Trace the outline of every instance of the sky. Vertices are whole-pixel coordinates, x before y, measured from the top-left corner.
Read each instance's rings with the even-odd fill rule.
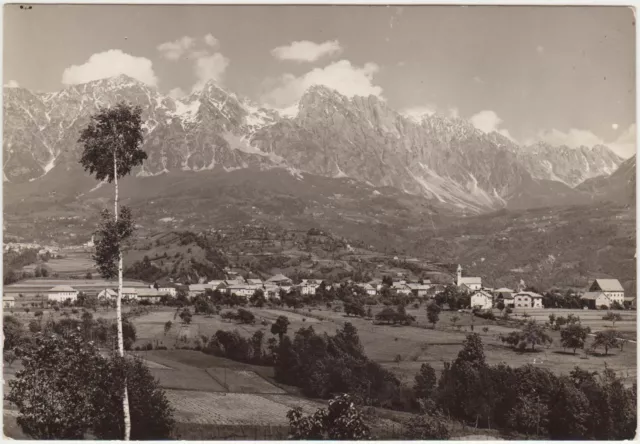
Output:
[[[20,10],[18,5],[5,5],[3,85],[20,86],[36,91],[56,91],[70,85],[124,73],[176,97],[183,97],[213,79],[225,88],[266,106],[285,110],[295,104],[308,87],[322,83],[348,96],[374,94],[402,113],[412,116],[435,112],[467,119],[483,132],[497,131],[522,145],[540,141],[573,147],[605,143],[625,158],[635,153],[635,20],[632,8],[620,7],[430,6],[371,6],[77,5],[34,5],[31,10]]]

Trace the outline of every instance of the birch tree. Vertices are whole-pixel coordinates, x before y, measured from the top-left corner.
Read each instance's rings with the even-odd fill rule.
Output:
[[[148,155],[140,148],[143,142],[143,135],[141,114],[143,109],[121,102],[114,107],[101,109],[92,117],[88,126],[82,131],[79,141],[85,147],[80,162],[84,169],[101,181],[114,184],[114,212],[113,217],[107,209],[102,212],[102,223],[97,233],[98,237],[94,259],[103,278],[110,279],[118,278],[118,287],[116,305],[117,343],[119,356],[124,357],[122,314],[122,297],[123,269],[122,248],[125,241],[133,234],[133,222],[130,211],[125,207],[119,212],[119,196],[118,179],[130,174],[133,168],[141,165]],[[124,440],[130,440],[131,424],[127,384],[125,378],[123,396]]]

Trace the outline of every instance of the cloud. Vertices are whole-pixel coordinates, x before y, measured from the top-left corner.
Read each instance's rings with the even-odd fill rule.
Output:
[[[186,93],[182,88],[178,87],[177,88],[171,89],[168,94],[171,98],[176,99],[182,98],[182,97],[186,96]]]
[[[472,116],[470,120],[474,127],[487,134],[495,131],[505,137],[515,142],[509,131],[503,128],[499,128],[503,121],[494,111],[488,110],[483,110]]]
[[[323,85],[333,89],[348,97],[373,95],[382,98],[382,87],[373,84],[373,78],[380,68],[374,63],[367,63],[361,67],[353,65],[347,59],[329,64],[323,68],[316,68],[300,76],[296,76],[289,73],[285,74],[276,82],[276,86],[262,97],[263,101],[268,105],[278,108],[284,108],[297,103],[307,89],[313,85]]]
[[[450,108],[448,112],[448,116],[451,118],[458,118],[460,117],[458,108],[453,107],[451,108]]]
[[[545,50],[546,49],[542,46],[540,45],[539,44],[536,48],[537,53],[539,54],[543,54]]]
[[[636,145],[637,141],[636,128],[636,124],[631,124],[613,143],[607,144],[614,152],[620,156],[626,158],[630,157],[636,153]]]
[[[271,54],[279,60],[291,60],[299,62],[313,62],[325,56],[336,55],[342,52],[343,49],[338,40],[328,41],[319,44],[317,43],[304,40],[306,41],[293,41],[290,45],[277,47],[272,50]]]
[[[165,58],[169,60],[175,61],[181,58],[184,53],[187,52],[194,44],[196,40],[191,37],[187,36],[183,36],[183,37],[176,40],[177,41],[163,43],[157,46],[157,50],[160,51],[161,55]]]
[[[211,34],[207,34],[206,36],[205,34],[204,40],[206,44],[212,47],[216,47],[218,45],[219,41]]]
[[[62,76],[62,83],[66,85],[80,84],[95,80],[116,76],[122,74],[127,75],[151,86],[157,86],[158,79],[154,72],[151,60],[146,58],[133,56],[117,49],[113,49],[104,52],[93,54],[83,65],[73,65],[65,69]]]
[[[428,115],[430,116],[436,113],[436,107],[432,105],[426,105],[424,106],[417,106],[406,108],[400,112],[401,114],[415,121],[421,121],[424,115]]]
[[[193,87],[193,91],[201,90],[205,83],[211,80],[221,83],[225,72],[231,61],[221,53],[215,53],[213,54],[204,56],[197,58],[194,64],[194,70],[197,78],[197,82]]]
[[[18,82],[14,80],[10,80],[7,84],[4,85],[4,87],[11,88],[16,88],[20,87],[20,86]]]
[[[537,135],[536,140],[555,146],[559,146],[564,145],[570,148],[578,148],[582,146],[591,147],[595,145],[606,145],[617,154],[622,157],[627,158],[633,155],[636,151],[636,125],[632,124],[613,142],[608,143],[591,131],[572,128],[565,132],[555,129],[540,131]],[[528,140],[526,144],[533,144],[534,140]]]

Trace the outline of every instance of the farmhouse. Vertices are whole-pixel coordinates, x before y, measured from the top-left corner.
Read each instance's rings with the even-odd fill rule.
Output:
[[[227,292],[230,294],[234,294],[238,296],[242,296],[248,298],[253,295],[256,290],[262,288],[262,285],[239,284],[236,285],[231,285],[227,287]]]
[[[591,291],[585,293],[580,297],[584,304],[591,309],[597,309],[603,306],[609,308],[612,304],[611,298],[601,291]]]
[[[223,280],[212,280],[208,282],[208,286],[209,285],[213,286],[214,289],[221,284],[223,284],[226,282]]]
[[[273,285],[266,284],[264,287],[265,295],[269,298],[280,299],[279,290],[280,292],[280,287]]]
[[[543,296],[534,292],[526,291],[522,291],[514,294],[514,308],[543,308],[542,302]]]
[[[474,291],[482,289],[482,281],[481,277],[462,277],[462,269],[461,265],[458,265],[457,272],[457,276],[456,285],[464,291]]]
[[[282,274],[278,274],[274,276],[273,276],[266,281],[267,283],[281,286],[284,285],[291,285],[292,283],[291,279],[287,277]]]
[[[407,286],[414,295],[418,297],[426,297],[429,289],[430,285],[426,284],[412,283],[408,284],[407,285]]]
[[[321,285],[322,281],[321,280],[311,279],[303,279],[300,286],[301,290],[301,294],[306,295],[315,295],[317,288]]]
[[[624,303],[624,289],[620,283],[617,279],[595,279],[591,286],[589,288],[588,292],[602,292],[610,299],[611,303],[617,302],[621,305],[625,304]]]
[[[137,298],[140,301],[146,300],[152,303],[156,303],[160,302],[162,296],[166,295],[168,293],[164,293],[159,290],[160,289],[156,290],[155,288],[141,288],[137,289],[136,288]]]
[[[98,293],[98,299],[102,299],[111,300],[116,299],[117,295],[117,290],[111,289],[112,288],[108,288],[103,290]]]
[[[217,287],[212,284],[192,284],[188,286],[188,294],[190,297],[194,297],[205,292],[206,289],[210,289],[213,290]]]
[[[245,280],[241,277],[237,277],[237,278],[225,280],[224,283],[227,287],[229,286],[240,285],[245,284]]]
[[[471,308],[477,308],[485,310],[486,309],[491,309],[493,306],[493,296],[489,293],[482,290],[477,291],[471,296],[470,301]]]
[[[247,283],[253,285],[258,285],[262,286],[263,285],[263,281],[260,279],[247,279]]]
[[[411,294],[411,290],[404,281],[400,281],[398,282],[394,282],[392,287],[398,294],[409,295]]]
[[[53,301],[62,302],[68,299],[74,302],[77,300],[78,291],[73,288],[69,286],[63,285],[53,287],[49,291],[48,300]]]
[[[372,287],[376,289],[376,291],[380,291],[383,285],[382,280],[380,279],[374,279],[370,281],[366,284],[373,286]]]
[[[366,284],[362,284],[361,287],[369,296],[375,296],[377,293],[377,289],[368,283],[364,283]]]
[[[15,304],[15,297],[10,295],[7,295],[3,297],[3,308],[14,308]]]

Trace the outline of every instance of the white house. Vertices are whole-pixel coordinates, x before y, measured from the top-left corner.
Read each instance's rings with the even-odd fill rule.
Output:
[[[301,290],[301,294],[306,295],[315,295],[317,288],[321,285],[322,281],[321,280],[313,279],[303,279],[300,286]]]
[[[15,304],[15,297],[11,295],[7,295],[3,297],[3,308],[14,308]]]
[[[609,298],[611,303],[617,302],[621,305],[625,304],[624,303],[624,289],[620,283],[617,279],[595,279],[588,291],[591,292],[602,292]]]
[[[471,308],[477,308],[485,310],[493,308],[493,297],[490,293],[480,290],[471,295],[470,302]]]
[[[238,284],[234,285],[227,286],[227,292],[230,294],[235,294],[238,296],[242,296],[248,298],[254,294],[257,289],[262,289],[262,285]]]
[[[66,300],[70,300],[73,302],[77,301],[78,291],[71,287],[64,285],[56,286],[50,289],[48,295],[48,300],[53,301],[62,302]]]
[[[399,282],[394,282],[392,287],[398,294],[409,295],[411,294],[411,290],[407,284],[401,281]]]
[[[533,292],[527,291],[522,291],[514,294],[514,308],[543,308],[542,302],[543,296]]]
[[[364,283],[366,284],[362,284],[361,287],[369,296],[375,296],[377,293],[377,289],[368,283]]]
[[[462,269],[461,265],[458,265],[457,272],[457,277],[456,284],[458,287],[462,287],[471,291],[476,291],[482,289],[482,281],[481,277],[462,277]]]
[[[580,298],[588,307],[594,309],[598,309],[604,306],[608,308],[613,304],[609,296],[608,296],[602,291],[585,292]]]
[[[429,289],[431,286],[427,284],[411,283],[406,285],[414,295],[418,297],[426,297]]]
[[[137,298],[139,301],[146,300],[150,301],[152,303],[156,303],[161,301],[161,297],[169,293],[161,292],[160,289],[156,290],[155,288],[136,288]]]
[[[108,288],[103,290],[98,293],[98,299],[116,300],[117,296],[117,290],[111,289],[112,288]]]

